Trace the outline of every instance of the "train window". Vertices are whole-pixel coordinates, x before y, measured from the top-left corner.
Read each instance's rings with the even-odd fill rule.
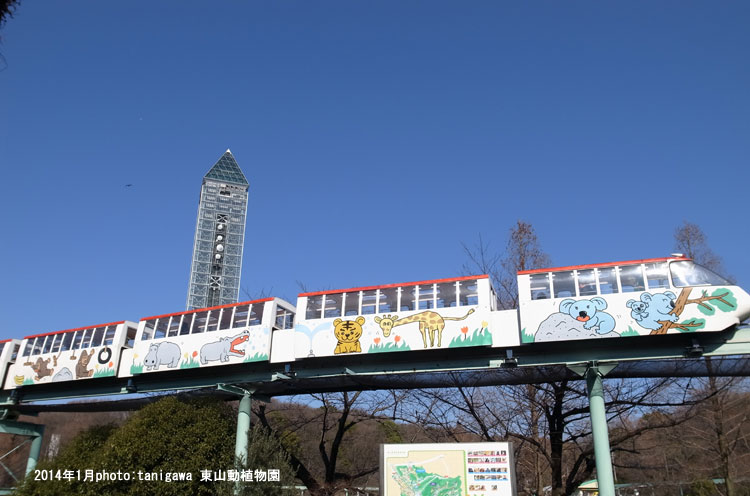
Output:
[[[330,294],[325,296],[324,313],[324,318],[329,318],[340,317],[342,309],[343,301],[342,302],[343,296],[340,292],[336,294]]]
[[[43,349],[43,353],[49,353],[51,349],[52,343],[54,339],[54,336],[47,336]]]
[[[26,345],[23,352],[23,356],[26,357],[30,356],[31,352],[33,348],[33,339],[29,339],[31,340],[27,340]]]
[[[127,347],[131,348],[134,346],[135,338],[137,331],[137,329],[128,326],[127,330],[126,339],[126,343],[125,343]]]
[[[51,352],[56,353],[60,350],[60,348],[64,334],[58,334],[54,336],[53,344],[52,345]]]
[[[248,325],[260,325],[262,321],[265,304],[263,303],[257,303],[252,305],[251,305]]]
[[[691,261],[677,261],[669,263],[670,272],[672,277],[672,281],[675,287],[697,286],[708,285],[732,285],[732,283],[710,270]]]
[[[144,326],[142,336],[142,340],[149,340],[152,338],[154,329],[153,324],[154,326],[154,321],[150,320],[144,323]]]
[[[597,294],[596,279],[594,269],[587,269],[583,270],[577,270],[578,296],[589,296]]]
[[[344,294],[344,316],[355,316],[359,314],[359,304],[360,292],[352,292]]]
[[[540,274],[530,274],[530,281],[531,299],[534,300],[549,299],[551,292],[550,290],[549,273],[542,273]]]
[[[660,262],[658,263],[649,263],[645,264],[646,277],[649,289],[664,288],[669,288],[669,282],[667,272],[667,262]]]
[[[161,318],[157,319],[155,328],[154,339],[158,339],[166,337],[168,328],[169,318]]]
[[[307,300],[306,319],[317,319],[321,318],[322,314],[322,310],[323,300],[325,295],[320,295],[316,296],[309,296]]]
[[[220,319],[219,325],[219,329],[224,330],[231,328],[231,323],[234,310],[237,307],[228,307],[223,309]]]
[[[282,329],[292,329],[293,325],[294,313],[287,309],[277,305],[275,327]]]
[[[619,293],[616,267],[608,267],[604,268],[598,268],[597,270],[599,285],[599,294],[608,294]]]
[[[81,348],[85,348],[90,347],[94,329],[86,329],[85,332],[81,346]]]
[[[0,344],[0,354],[1,354],[5,347],[5,342],[1,343]]]
[[[628,266],[623,266],[619,268],[620,282],[621,291],[624,292],[645,291],[643,272],[641,265],[630,265]]]
[[[71,349],[71,346],[73,341],[74,333],[70,332],[64,335],[61,347],[61,351],[67,351]]]
[[[11,357],[11,361],[12,361],[16,360],[19,348],[20,348],[20,344],[16,344],[13,348],[12,356]]]
[[[177,336],[179,332],[180,324],[182,318],[182,314],[177,316],[171,316],[168,328],[168,333],[167,333],[169,337]]]
[[[196,311],[192,330],[192,334],[203,333],[205,330],[207,321],[208,313],[207,311],[202,311],[197,313]]]
[[[208,317],[207,332],[214,331],[218,329],[220,314],[222,309],[216,309],[209,311]]]
[[[84,331],[76,331],[75,334],[71,349],[74,350],[78,350],[81,346],[81,342],[83,338]]]
[[[378,313],[393,312],[398,312],[398,287],[393,288],[387,288],[379,290],[378,305]]]
[[[450,283],[446,283],[436,284],[436,308],[453,307],[457,306],[457,293],[455,281]]]
[[[249,305],[242,305],[235,308],[234,318],[234,322],[233,326],[234,328],[247,326],[247,322],[249,311]]]
[[[116,333],[116,326],[112,325],[114,326],[108,326],[105,333],[104,338],[103,344],[106,346],[110,346],[113,344],[115,335]]]
[[[33,343],[34,341],[32,352],[32,356],[39,355],[41,352],[43,341],[42,341],[41,342],[39,337],[35,338],[34,337]],[[45,339],[41,338],[41,340]]]
[[[463,306],[470,305],[478,305],[478,286],[476,280],[469,280],[465,281],[459,281],[459,304]]]
[[[180,326],[180,335],[186,335],[190,333],[191,328],[194,317],[194,314],[186,314],[182,316],[182,320]]]
[[[371,290],[369,291],[362,291],[361,302],[361,314],[364,315],[372,314],[376,313],[377,294],[377,290]]]
[[[416,287],[400,287],[400,296],[399,303],[400,311],[411,311],[415,309],[415,297]]]
[[[555,298],[576,297],[576,291],[573,271],[563,271],[561,272],[552,272],[552,284]]]
[[[430,309],[434,308],[434,303],[435,293],[433,283],[428,285],[419,285],[417,288],[418,300],[418,309]]]
[[[100,327],[95,330],[93,339],[91,345],[92,347],[96,347],[101,345],[104,334],[106,328],[104,327]]]

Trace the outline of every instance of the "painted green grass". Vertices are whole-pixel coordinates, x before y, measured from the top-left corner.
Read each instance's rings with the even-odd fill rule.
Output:
[[[377,353],[399,351],[409,351],[412,349],[404,342],[397,344],[393,342],[389,342],[382,344],[378,343],[371,345],[367,352],[368,353]]]
[[[487,328],[476,328],[472,334],[462,335],[457,336],[449,343],[448,347],[451,348],[475,346],[492,345],[492,337]]]
[[[142,364],[138,365],[132,364],[130,369],[130,373],[133,375],[140,374],[143,372],[144,365]]]
[[[621,333],[620,332],[620,337],[625,337],[640,336],[640,334],[630,326],[628,326],[628,330]]]
[[[243,363],[260,361],[268,361],[269,359],[269,355],[267,354],[258,352],[251,356],[248,356],[243,362]]]
[[[114,368],[106,368],[108,369],[104,369],[96,370],[94,373],[92,377],[95,378],[107,377],[111,377],[115,376],[115,372]]]
[[[532,333],[530,334],[526,332],[526,328],[521,329],[521,342],[524,343],[533,343],[535,340],[535,334]]]
[[[183,359],[179,367],[181,369],[187,369],[200,367],[200,362],[194,358],[190,358],[189,362]]]
[[[25,378],[22,384],[23,385],[34,385],[35,383],[33,379],[31,378]]]

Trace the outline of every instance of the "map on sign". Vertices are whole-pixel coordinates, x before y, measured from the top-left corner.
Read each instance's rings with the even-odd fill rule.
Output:
[[[507,442],[480,442],[478,443],[424,443],[402,444],[382,444],[380,450],[380,496],[516,496],[514,462],[512,444]]]
[[[461,450],[436,452],[415,450],[409,452],[403,457],[390,457],[388,461],[386,483],[389,487],[388,494],[399,494],[403,496],[463,496],[465,484],[464,476],[465,470],[465,452]]]

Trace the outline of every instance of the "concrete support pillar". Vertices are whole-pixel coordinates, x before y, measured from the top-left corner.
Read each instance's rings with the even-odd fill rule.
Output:
[[[249,446],[248,435],[251,425],[251,413],[252,397],[250,393],[246,392],[242,397],[239,404],[238,413],[236,438],[235,451],[235,456],[240,464],[246,463],[248,459],[248,452]]]
[[[602,385],[602,373],[596,365],[591,365],[586,371],[587,391],[588,391],[595,457],[599,496],[615,496],[614,481],[608,432],[604,397]]]
[[[44,425],[37,425],[36,429],[37,435],[33,437],[31,445],[25,473],[27,475],[32,472],[35,468],[40,457],[42,445],[44,430]]]

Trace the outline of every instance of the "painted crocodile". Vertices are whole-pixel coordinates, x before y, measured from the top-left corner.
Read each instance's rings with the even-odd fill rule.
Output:
[[[200,361],[203,366],[210,361],[215,361],[228,362],[231,356],[245,356],[245,350],[235,348],[249,340],[249,331],[244,331],[241,333],[231,337],[223,337],[218,341],[207,343],[201,347],[200,354]]]

